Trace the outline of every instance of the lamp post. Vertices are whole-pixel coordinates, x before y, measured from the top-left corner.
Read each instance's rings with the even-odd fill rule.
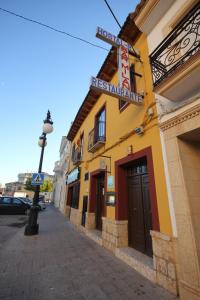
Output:
[[[33,199],[33,204],[31,207],[29,216],[28,223],[25,228],[24,235],[34,235],[38,234],[39,228],[39,224],[37,224],[38,212],[39,209],[37,205],[39,200],[40,186],[40,185],[35,186],[35,191]],[[41,148],[40,162],[39,163],[38,173],[42,173],[42,165],[43,161],[44,149],[47,143],[46,140],[47,140],[46,135],[52,132],[53,130],[53,123],[51,119],[50,111],[48,110],[46,119],[44,120],[43,131],[42,135],[39,138],[38,144]]]

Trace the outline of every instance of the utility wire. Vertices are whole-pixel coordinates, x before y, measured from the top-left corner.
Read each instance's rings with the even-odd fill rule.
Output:
[[[117,19],[117,18],[111,8],[107,1],[108,0],[104,0],[104,1],[109,9],[115,20],[120,28],[121,30],[122,27]],[[140,60],[141,61],[140,57],[137,53],[133,47],[132,46],[133,53],[134,51],[134,56]]]
[[[80,41],[85,43],[91,46],[102,49],[108,52],[111,50],[108,50],[108,49],[93,43],[86,40],[82,38],[71,34],[64,31],[58,29],[49,25],[43,23],[29,18],[23,16],[15,13],[13,12],[0,7],[0,10],[4,12],[12,15],[16,17],[18,17],[25,20],[39,25],[47,28],[51,30],[62,34],[67,35],[67,36]]]
[[[114,18],[121,30],[122,27],[116,17],[110,6],[107,1],[108,0],[104,0],[104,2],[105,2],[107,6]]]

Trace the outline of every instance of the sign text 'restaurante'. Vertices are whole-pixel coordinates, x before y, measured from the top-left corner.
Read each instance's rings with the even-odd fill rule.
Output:
[[[110,95],[119,99],[119,98],[126,101],[127,102],[136,104],[140,105],[143,104],[143,97],[140,95],[130,91],[126,89],[121,88],[111,84],[103,80],[99,79],[95,77],[91,77],[90,89],[91,88],[100,91],[106,94]]]

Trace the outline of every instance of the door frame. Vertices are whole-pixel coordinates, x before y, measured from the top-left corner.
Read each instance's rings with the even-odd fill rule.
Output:
[[[86,217],[87,210],[88,206],[88,195],[84,195],[83,198],[82,213],[81,225],[85,227]]]
[[[116,220],[128,220],[128,193],[127,186],[126,167],[131,163],[141,158],[146,157],[147,163],[147,167],[149,178],[149,185],[150,199],[152,215],[152,229],[156,231],[160,231],[160,227],[158,215],[157,199],[156,194],[155,181],[153,164],[152,151],[151,146],[141,150],[135,153],[129,155],[115,162],[115,181],[116,201],[116,205],[115,216]]]
[[[106,171],[101,169],[98,169],[90,173],[90,186],[89,203],[89,212],[91,213],[95,213],[96,203],[97,188],[96,181],[97,177],[104,175],[104,194],[105,196],[107,186],[106,185],[107,179],[107,175]],[[106,216],[106,209],[105,200],[103,204],[102,215],[103,217]]]

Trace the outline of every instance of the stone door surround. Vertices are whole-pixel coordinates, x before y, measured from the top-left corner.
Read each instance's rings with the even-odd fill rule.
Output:
[[[160,231],[160,228],[158,214],[157,201],[155,183],[153,163],[151,146],[141,150],[135,153],[129,155],[115,162],[115,181],[116,201],[116,205],[115,216],[116,220],[128,220],[128,204],[127,185],[126,172],[125,167],[131,163],[141,158],[146,157],[147,162],[147,166],[149,177],[149,186],[150,196],[152,215],[152,222],[153,230]]]

